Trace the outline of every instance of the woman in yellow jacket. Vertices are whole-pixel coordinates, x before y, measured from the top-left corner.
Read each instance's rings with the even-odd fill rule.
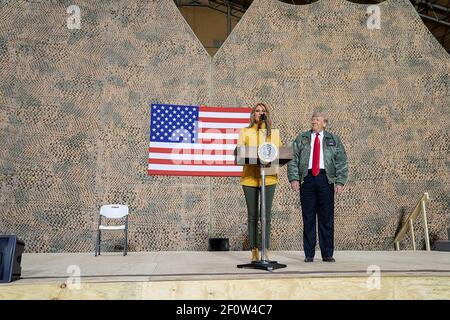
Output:
[[[251,164],[244,165],[241,179],[241,183],[245,196],[248,214],[248,233],[252,256],[252,261],[256,261],[260,260],[258,250],[259,238],[258,233],[259,207],[259,197],[261,189],[261,178],[259,165]],[[274,144],[279,147],[281,146],[279,131],[271,128],[271,119],[268,107],[262,103],[258,103],[251,111],[249,126],[240,131],[238,142],[238,146],[249,146],[256,147],[265,142],[269,142]],[[277,182],[277,168],[271,168],[266,169],[266,187],[265,191],[266,197],[266,248],[268,251],[270,244],[271,208]],[[265,114],[266,121],[261,121],[261,114]]]

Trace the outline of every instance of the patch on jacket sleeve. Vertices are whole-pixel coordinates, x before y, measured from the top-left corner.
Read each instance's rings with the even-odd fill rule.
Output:
[[[336,146],[336,143],[334,139],[329,137],[326,137],[326,145],[329,146]]]

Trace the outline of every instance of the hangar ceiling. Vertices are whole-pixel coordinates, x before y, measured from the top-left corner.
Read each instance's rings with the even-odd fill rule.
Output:
[[[423,21],[430,31],[447,51],[450,52],[450,0],[410,0],[411,3],[417,11]],[[178,0],[174,0],[176,4],[179,8],[184,7],[206,7],[216,11],[221,12],[231,20],[231,18],[240,19],[248,8],[252,4],[253,0]],[[279,1],[295,5],[308,5],[319,0],[279,0]],[[346,0],[354,3],[365,4],[377,4],[385,0]],[[231,21],[227,24],[228,34],[231,32],[232,25]]]

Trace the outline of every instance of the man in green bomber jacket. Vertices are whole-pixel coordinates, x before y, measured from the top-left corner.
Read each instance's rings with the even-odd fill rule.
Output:
[[[300,192],[300,201],[304,226],[303,235],[303,243],[305,255],[305,262],[313,262],[315,253],[316,239],[316,214],[318,218],[319,245],[323,262],[336,262],[333,257],[334,249],[334,193],[340,193],[347,180],[348,174],[348,166],[346,153],[343,145],[339,137],[325,130],[328,120],[324,114],[316,112],[311,117],[311,130],[299,134],[293,143],[294,158],[288,164],[288,178],[294,191]]]

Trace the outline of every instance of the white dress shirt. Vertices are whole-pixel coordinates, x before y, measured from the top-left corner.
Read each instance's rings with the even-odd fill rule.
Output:
[[[320,169],[324,169],[323,149],[323,138],[324,132],[322,131],[319,132],[320,148],[320,164],[319,162]],[[313,156],[314,152],[314,143],[316,135],[316,133],[315,132],[311,132],[311,151],[309,161],[308,169],[312,169]]]

